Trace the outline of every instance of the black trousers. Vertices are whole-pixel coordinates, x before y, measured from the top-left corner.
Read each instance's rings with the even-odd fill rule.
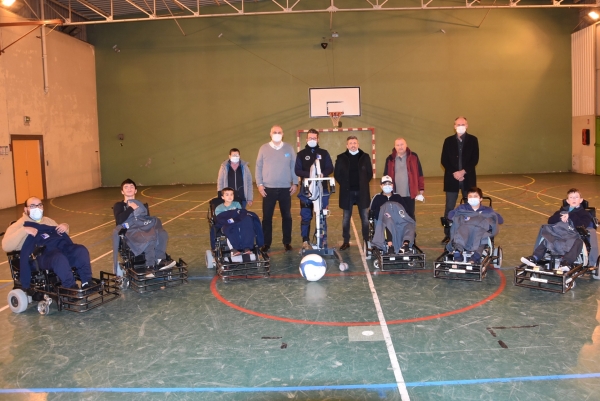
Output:
[[[291,244],[292,227],[291,202],[290,188],[264,188],[267,196],[263,198],[262,211],[263,213],[262,226],[264,238],[264,244],[267,246],[271,246],[272,242],[272,221],[276,203],[279,202],[279,207],[282,219],[283,244]]]
[[[456,207],[459,192],[446,192],[446,200],[444,216],[446,218],[448,218],[448,213]],[[463,198],[467,197],[467,189],[461,186],[460,190]],[[446,236],[450,237],[450,227],[444,227],[444,232]]]
[[[413,199],[409,196],[407,197],[400,197],[402,198],[402,202],[401,203],[403,206],[408,215],[416,222],[415,213],[415,199]]]

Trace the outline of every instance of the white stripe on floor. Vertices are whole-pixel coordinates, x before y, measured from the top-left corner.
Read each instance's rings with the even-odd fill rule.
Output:
[[[362,261],[373,299],[388,352],[392,368],[401,397],[401,401],[409,401],[410,399],[407,389],[399,364],[388,328],[378,297],[366,260],[366,256],[363,251],[362,242],[357,232],[353,219],[351,217],[351,222],[356,240],[361,256]]]

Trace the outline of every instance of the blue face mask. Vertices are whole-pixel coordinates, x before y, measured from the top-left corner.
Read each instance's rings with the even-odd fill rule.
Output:
[[[476,207],[479,206],[480,202],[479,198],[468,198],[468,202],[472,207]]]
[[[29,215],[33,220],[37,221],[41,221],[41,220],[43,216],[43,210],[39,209],[41,208],[36,208],[31,210],[30,211]]]
[[[393,186],[391,185],[384,185],[382,188],[384,193],[387,194],[388,194],[392,193],[393,189]]]
[[[569,212],[573,210],[574,210],[575,207],[571,206],[569,206]]]
[[[349,152],[351,155],[355,155],[359,153],[359,152],[358,150],[354,151],[349,150]]]

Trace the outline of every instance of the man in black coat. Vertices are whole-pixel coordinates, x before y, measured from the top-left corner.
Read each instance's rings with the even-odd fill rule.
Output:
[[[347,151],[338,155],[335,163],[334,176],[340,186],[339,197],[339,206],[343,211],[343,243],[339,250],[344,250],[349,248],[350,232],[350,221],[352,214],[353,205],[357,205],[361,217],[363,242],[367,240],[369,231],[368,212],[371,198],[369,188],[369,183],[373,175],[371,160],[370,156],[361,150],[356,136],[349,136],[347,139]]]
[[[478,163],[479,157],[479,149],[477,137],[471,135],[466,132],[468,127],[467,119],[461,116],[455,119],[454,126],[456,134],[446,138],[444,142],[441,157],[441,163],[445,170],[444,177],[444,190],[446,194],[446,200],[444,218],[448,218],[448,213],[455,208],[459,190],[461,191],[463,198],[467,196],[467,191],[469,188],[476,187],[476,173],[475,168]],[[441,243],[447,243],[450,239],[450,227],[444,227],[445,236]]]

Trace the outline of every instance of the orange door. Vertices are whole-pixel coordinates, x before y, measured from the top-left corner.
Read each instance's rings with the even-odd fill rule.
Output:
[[[13,150],[13,158],[16,194],[16,200],[17,204],[21,204],[27,199],[32,196],[43,198],[43,185],[40,146],[39,140],[12,140]]]

